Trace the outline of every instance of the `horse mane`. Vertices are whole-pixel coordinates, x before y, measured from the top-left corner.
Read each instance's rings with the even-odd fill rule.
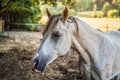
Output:
[[[79,29],[78,28],[78,24],[76,20],[80,20],[78,18],[71,16],[69,16],[67,22],[72,23],[74,23],[77,28],[78,31]]]

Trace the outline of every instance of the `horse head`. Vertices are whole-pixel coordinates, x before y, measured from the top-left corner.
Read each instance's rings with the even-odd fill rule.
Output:
[[[58,57],[61,56],[65,55],[70,48],[71,46],[71,34],[68,28],[67,20],[69,16],[68,13],[68,8],[66,8],[64,9],[62,14],[51,15],[51,14],[47,8],[46,11],[46,12],[48,16],[48,21],[45,28],[43,32],[43,39],[35,55],[32,60],[32,69],[36,71],[43,72],[48,64],[49,64]]]

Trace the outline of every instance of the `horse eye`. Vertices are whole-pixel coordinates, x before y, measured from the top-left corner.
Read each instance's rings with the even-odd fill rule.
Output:
[[[54,33],[53,31],[53,37],[56,37],[57,38],[61,36],[61,33],[59,31],[55,31]]]

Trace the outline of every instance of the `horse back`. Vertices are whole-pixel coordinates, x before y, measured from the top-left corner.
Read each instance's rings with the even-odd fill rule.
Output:
[[[115,31],[111,30],[109,31],[108,31],[104,33],[107,38],[107,40],[108,38],[111,43],[112,43],[113,49],[112,49],[114,53],[112,54],[114,55],[113,60],[113,72],[116,72],[120,70],[120,31]]]
[[[115,31],[111,30],[109,31],[108,31],[104,33],[105,35],[114,45],[119,46],[120,46],[119,43],[120,45],[120,31]]]

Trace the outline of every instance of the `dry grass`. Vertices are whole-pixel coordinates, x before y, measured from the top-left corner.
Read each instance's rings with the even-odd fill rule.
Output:
[[[79,18],[84,21],[93,27],[93,28],[102,30],[103,31],[111,30],[115,30],[119,28],[120,28],[120,19],[118,18]]]

